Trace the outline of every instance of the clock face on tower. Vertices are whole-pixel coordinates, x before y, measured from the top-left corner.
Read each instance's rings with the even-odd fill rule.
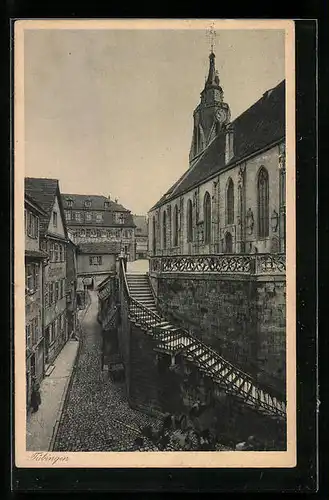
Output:
[[[227,113],[224,109],[221,108],[216,111],[216,117],[217,121],[221,123],[225,123],[226,122],[228,118]]]

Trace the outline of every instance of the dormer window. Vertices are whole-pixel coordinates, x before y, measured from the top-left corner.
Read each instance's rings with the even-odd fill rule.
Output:
[[[104,202],[104,208],[107,209],[109,208],[109,202],[105,201],[107,202]]]
[[[67,206],[70,208],[72,208],[73,204],[73,201],[74,200],[70,199],[65,200],[67,201]]]
[[[116,212],[115,215],[115,222],[118,224],[124,224],[125,220],[125,215],[124,213]]]
[[[85,200],[84,204],[86,208],[90,208],[91,206],[91,201],[89,200]]]

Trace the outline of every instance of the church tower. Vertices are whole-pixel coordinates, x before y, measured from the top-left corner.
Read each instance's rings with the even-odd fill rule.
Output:
[[[209,56],[209,69],[208,76],[206,80],[204,88],[201,93],[201,101],[194,111],[193,116],[194,121],[192,142],[189,157],[190,167],[208,145],[225,127],[230,121],[230,110],[228,105],[223,100],[223,91],[220,85],[219,77],[215,67],[215,55],[212,49]]]

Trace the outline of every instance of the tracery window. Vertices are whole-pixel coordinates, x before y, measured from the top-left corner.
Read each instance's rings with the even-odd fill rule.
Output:
[[[226,221],[228,225],[230,224],[234,224],[234,185],[232,179],[230,178],[228,182],[226,196]]]
[[[166,249],[166,236],[167,230],[166,211],[164,211],[163,214],[163,222],[162,227],[163,239],[162,243],[163,249]]]
[[[267,170],[262,166],[258,174],[257,191],[258,195],[257,199],[258,203],[258,234],[259,238],[264,238],[269,236],[269,179]]]
[[[176,204],[174,208],[173,221],[173,246],[176,247],[178,246],[178,207]]]
[[[190,200],[188,200],[187,205],[187,240],[188,242],[192,242],[193,240],[193,218],[192,205],[192,201]]]
[[[210,194],[206,191],[204,198],[204,240],[205,244],[209,244],[211,241],[211,201]]]

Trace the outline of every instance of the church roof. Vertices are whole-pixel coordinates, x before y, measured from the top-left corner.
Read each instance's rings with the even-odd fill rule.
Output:
[[[40,235],[44,236],[48,229],[50,219],[55,200],[57,195],[62,220],[64,227],[65,237],[67,237],[67,231],[59,186],[59,182],[57,179],[39,178],[35,178],[25,177],[25,194],[33,199],[44,211],[44,215],[40,216]]]
[[[150,210],[157,208],[165,203],[204,182],[221,171],[242,161],[249,156],[255,154],[260,151],[283,139],[285,135],[285,81],[283,80],[276,87],[265,92],[259,100],[234,120],[230,126],[233,127],[234,135],[234,155],[228,164],[225,164],[225,132],[219,134],[209,145],[194,165],[181,176],[165,194]]]

